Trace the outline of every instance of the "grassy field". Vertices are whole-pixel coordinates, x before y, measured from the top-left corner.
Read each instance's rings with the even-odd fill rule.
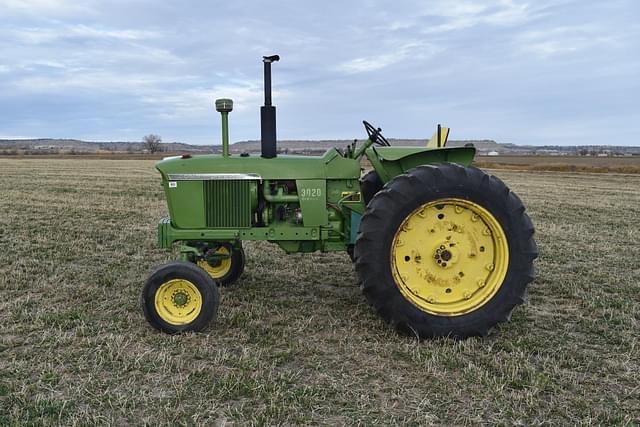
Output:
[[[141,286],[153,267],[176,256],[155,248],[156,221],[166,213],[158,177],[151,161],[0,159],[0,425],[159,424],[183,425],[400,424],[410,425],[519,424],[602,424],[637,425],[640,421],[640,175],[494,171],[522,197],[537,228],[540,256],[537,262],[538,276],[529,291],[529,304],[516,310],[511,321],[486,339],[422,341],[396,334],[379,320],[361,296],[354,271],[346,254],[287,255],[269,244],[247,244],[248,268],[237,286],[224,290],[217,325],[206,333],[174,336],[162,335],[148,326],[137,303]]]
[[[477,156],[475,162],[479,167],[488,168],[520,170],[567,172],[573,172],[612,173],[640,174],[640,156],[618,157],[571,156],[559,156],[537,155],[519,156],[504,155],[500,156]]]

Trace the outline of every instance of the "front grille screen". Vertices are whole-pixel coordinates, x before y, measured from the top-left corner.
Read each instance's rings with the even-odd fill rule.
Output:
[[[249,228],[251,225],[251,199],[250,189],[251,181],[247,180],[208,180],[203,182],[206,226],[210,228]]]

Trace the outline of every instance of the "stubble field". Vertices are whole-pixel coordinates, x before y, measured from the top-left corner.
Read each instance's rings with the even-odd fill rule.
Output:
[[[424,424],[607,424],[634,425],[640,423],[640,175],[493,171],[521,196],[536,226],[540,255],[536,263],[538,275],[529,290],[529,304],[515,310],[512,320],[486,339],[421,341],[396,334],[380,321],[360,293],[355,272],[346,254],[287,255],[267,243],[246,244],[247,268],[237,286],[221,290],[222,300],[216,325],[205,333],[169,336],[154,331],[145,321],[138,303],[141,286],[153,267],[177,256],[156,248],[156,222],[167,213],[153,161],[38,159],[0,159],[0,425],[169,424],[173,425]]]

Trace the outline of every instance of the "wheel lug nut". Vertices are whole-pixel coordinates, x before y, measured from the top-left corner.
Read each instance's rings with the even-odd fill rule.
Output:
[[[466,291],[463,295],[463,297],[466,299],[470,299],[472,295],[471,293],[467,291],[467,293]]]
[[[488,271],[493,271],[494,269],[494,265],[492,264],[488,264],[486,267]]]
[[[485,282],[484,280],[480,279],[479,281],[478,279],[477,286],[480,288],[484,287],[486,283]]]

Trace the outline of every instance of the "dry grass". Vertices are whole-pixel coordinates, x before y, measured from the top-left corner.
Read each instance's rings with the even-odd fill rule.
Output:
[[[152,267],[176,256],[155,248],[155,225],[166,209],[152,161],[54,160],[0,159],[0,258],[0,425],[140,424],[203,425],[220,424],[443,424],[636,424],[640,422],[640,360],[639,352],[640,290],[640,232],[640,176],[498,171],[499,175],[521,195],[539,231],[538,278],[531,287],[529,305],[517,309],[512,320],[491,337],[457,342],[446,340],[418,342],[388,330],[363,301],[351,263],[345,254],[287,255],[269,244],[247,244],[248,268],[238,286],[223,290],[219,321],[209,332],[175,337],[160,334],[147,325],[138,306],[139,289]]]
[[[476,166],[483,168],[537,171],[574,172],[640,174],[640,156],[624,157],[601,157],[579,156],[478,156],[474,162]]]

